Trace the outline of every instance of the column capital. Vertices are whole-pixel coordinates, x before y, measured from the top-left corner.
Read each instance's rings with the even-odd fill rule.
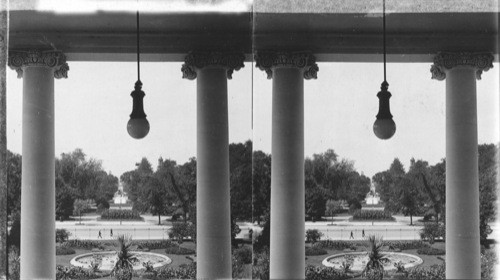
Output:
[[[491,68],[493,68],[493,64],[494,56],[490,53],[455,52],[439,52],[434,58],[434,63],[431,67],[432,79],[440,80],[444,80],[446,77],[446,71],[450,70],[456,67],[468,67],[476,69],[476,77],[479,81],[481,79],[481,75],[483,71],[487,71]]]
[[[43,67],[54,68],[54,77],[58,79],[63,78],[67,78],[67,74],[69,67],[66,62],[66,58],[64,54],[60,51],[55,51],[51,50],[47,51],[33,50],[26,51],[9,51],[8,63],[9,67],[17,72],[18,78],[22,78],[23,74],[23,68],[36,66],[37,67]]]
[[[266,72],[268,79],[272,79],[272,70],[276,68],[299,68],[303,69],[304,73],[303,75],[305,79],[317,79],[317,73],[319,70],[318,66],[316,63],[314,55],[308,52],[288,52],[266,51],[262,51],[255,54],[256,67]]]
[[[181,70],[183,73],[183,78],[187,79],[192,80],[196,79],[197,75],[197,70],[210,67],[213,68],[223,68],[227,70],[227,78],[232,80],[232,74],[235,69],[237,71],[244,67],[243,63],[245,58],[242,53],[227,53],[205,52],[194,52],[189,54],[185,58],[185,62],[182,66]]]

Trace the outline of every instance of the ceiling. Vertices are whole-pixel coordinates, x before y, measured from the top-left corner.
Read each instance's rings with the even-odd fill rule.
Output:
[[[382,50],[382,18],[372,1],[366,1],[364,8],[348,6],[346,1],[338,1],[337,11],[330,7],[322,12],[319,5],[322,0],[302,0],[315,4],[310,6],[301,5],[277,7],[270,1],[258,0],[248,9],[232,12],[178,10],[174,12],[149,10],[140,14],[140,25],[141,59],[154,61],[183,61],[185,53],[196,51],[244,52],[249,60],[253,51],[270,50],[312,51],[320,61],[379,61]],[[75,11],[68,13],[25,7],[10,10],[9,49],[57,49],[67,53],[68,60],[85,61],[123,61],[135,59],[136,45],[136,16],[134,10],[83,12]],[[490,7],[471,8],[467,11],[453,10],[442,8],[435,12],[425,9],[408,8],[404,0],[399,8],[392,3],[386,17],[388,61],[430,62],[434,54],[440,51],[454,51],[493,52],[498,60],[498,11],[492,11]]]

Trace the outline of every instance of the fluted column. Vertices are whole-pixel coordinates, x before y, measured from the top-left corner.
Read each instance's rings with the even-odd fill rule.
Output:
[[[476,79],[480,79],[482,71],[486,71],[492,67],[493,56],[489,54],[475,53],[439,53],[434,60],[434,64],[431,69],[433,79],[442,80],[446,79],[446,279],[480,279],[481,272],[480,255],[479,211],[478,145],[477,134],[477,118]]]
[[[194,53],[188,55],[185,59],[185,63],[182,67],[183,78],[191,79],[197,79],[197,216],[197,279],[232,279],[230,211],[229,158],[228,104],[227,79],[231,79],[232,70],[239,70],[243,65],[244,56],[239,54]]]
[[[256,67],[267,72],[269,79],[273,78],[272,115],[272,149],[270,222],[271,220],[270,245],[270,279],[305,279],[305,209],[304,162],[304,79],[316,78],[317,67],[314,56],[307,53],[287,53],[263,52],[256,55]]]
[[[21,279],[55,279],[55,188],[55,153],[54,130],[54,78],[67,77],[68,66],[62,53],[57,51],[12,51],[9,55],[9,66],[17,71],[19,78],[23,78],[22,146],[21,216],[21,248],[20,252],[21,266]]]

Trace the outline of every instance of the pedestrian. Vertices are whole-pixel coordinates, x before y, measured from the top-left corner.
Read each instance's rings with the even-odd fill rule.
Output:
[[[101,238],[102,240],[101,230],[99,230],[98,234],[98,238]]]
[[[113,237],[113,231],[114,230],[110,229],[110,237]]]
[[[352,230],[350,233],[350,238],[348,239],[354,239],[353,232]]]
[[[364,239],[365,236],[365,232],[363,228],[362,230],[362,236]]]
[[[253,234],[253,230],[250,228],[248,232],[249,238],[251,240],[252,240]]]

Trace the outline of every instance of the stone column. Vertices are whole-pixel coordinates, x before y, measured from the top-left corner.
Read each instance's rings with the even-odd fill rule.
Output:
[[[446,79],[446,279],[480,279],[481,268],[480,261],[479,206],[478,150],[477,127],[476,79],[480,79],[482,71],[486,71],[492,67],[493,56],[489,54],[469,53],[439,53],[434,60],[434,64],[431,69],[433,79],[442,80]]]
[[[270,242],[270,279],[305,279],[305,207],[304,172],[304,84],[303,79],[315,78],[318,70],[314,56],[307,53],[283,53],[263,52],[257,54],[255,58],[257,67],[268,74],[268,79],[273,79],[272,115],[272,151],[271,174],[271,194],[270,219],[271,223]]]
[[[22,52],[12,51],[9,55],[9,66],[17,71],[19,77],[23,78],[22,162],[21,205],[21,248],[20,252],[21,264],[21,279],[55,279],[55,172],[54,127],[54,78],[67,77],[68,66],[62,53],[57,51],[30,51]]]
[[[239,54],[195,53],[188,55],[185,59],[185,63],[182,67],[183,77],[192,80],[197,78],[197,214],[197,279],[232,279],[230,210],[229,157],[228,104],[227,79],[231,79],[232,72],[243,67],[244,56]]]

